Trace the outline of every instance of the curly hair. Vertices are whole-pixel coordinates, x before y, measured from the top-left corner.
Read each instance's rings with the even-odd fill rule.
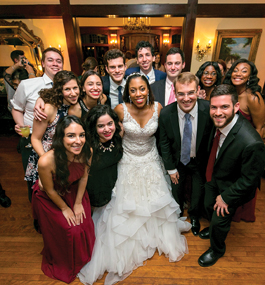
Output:
[[[58,107],[62,105],[64,96],[63,95],[63,88],[65,84],[72,80],[76,80],[76,81],[79,87],[79,85],[78,80],[76,76],[73,72],[64,70],[63,71],[59,71],[54,77],[53,83],[53,87],[49,89],[41,89],[39,92],[40,97],[42,98],[45,104],[48,103],[58,108]]]
[[[142,49],[143,48],[150,48],[150,50],[153,57],[154,55],[154,48],[151,43],[150,43],[147,41],[142,41],[138,42],[135,49],[136,56],[138,59],[138,51]]]
[[[70,124],[75,123],[81,125],[85,131],[85,127],[82,121],[78,117],[71,115],[64,117],[58,122],[55,133],[53,138],[52,149],[54,149],[55,168],[56,168],[55,172],[55,176],[56,182],[60,187],[60,189],[56,189],[57,193],[62,196],[66,193],[69,185],[68,179],[70,174],[68,167],[68,161],[66,151],[64,144],[65,130]],[[88,143],[87,134],[86,135],[86,141],[78,158],[85,162],[86,165],[89,166],[89,161],[91,154],[90,148]]]
[[[129,86],[129,85],[132,79],[139,77],[141,77],[144,82],[146,83],[149,93],[149,103],[150,105],[154,104],[155,99],[149,83],[147,77],[145,75],[138,73],[131,73],[127,78],[126,84],[124,90],[123,97],[123,101],[127,103],[131,102],[130,101]]]
[[[260,99],[258,94],[255,92],[259,92],[261,94],[262,89],[258,83],[260,79],[257,77],[258,71],[254,63],[242,58],[243,59],[239,59],[233,63],[231,67],[227,73],[224,80],[224,84],[229,84],[234,86],[232,82],[231,77],[232,73],[236,67],[239,63],[247,63],[250,67],[251,68],[250,77],[248,81],[248,85],[245,86],[250,89],[251,89],[251,91],[258,99],[258,100]]]
[[[221,84],[222,76],[220,69],[217,62],[210,61],[206,61],[208,62],[203,63],[200,67],[196,74],[199,80],[199,84],[202,89],[204,89],[204,87],[201,81],[201,78],[206,67],[209,66],[213,66],[217,74],[217,78],[215,84],[217,86]]]
[[[104,55],[104,59],[103,57],[104,63],[108,68],[108,61],[113,59],[120,58],[120,56],[123,60],[124,65],[125,63],[125,56],[123,52],[121,50],[117,49],[110,49],[112,50],[108,50]]]
[[[92,70],[89,70],[85,72],[82,76],[80,86],[80,97],[83,98],[86,96],[86,92],[83,91],[83,89],[85,82],[89,76],[95,75],[99,77],[101,81],[102,87],[102,93],[103,91],[103,82],[101,77],[98,72],[96,72]]]
[[[120,127],[118,115],[107,105],[98,105],[94,107],[85,115],[85,116],[83,120],[86,128],[86,133],[88,134],[90,147],[91,146],[93,149],[93,161],[97,161],[99,159],[100,155],[99,151],[100,145],[99,134],[98,136],[97,129],[97,122],[99,118],[105,115],[109,115],[113,120],[115,124],[116,129],[113,137],[112,140],[115,146],[119,153],[123,153],[122,143],[122,139],[120,135],[121,127]]]

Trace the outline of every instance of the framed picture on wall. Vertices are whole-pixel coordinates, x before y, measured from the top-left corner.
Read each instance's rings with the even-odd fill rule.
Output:
[[[250,61],[255,62],[255,60],[260,40],[262,29],[255,29],[233,30],[227,29],[225,30],[216,30],[215,43],[213,49],[212,60],[215,61],[219,59],[223,59],[225,61],[227,57],[232,57],[236,59],[243,58],[247,59]]]

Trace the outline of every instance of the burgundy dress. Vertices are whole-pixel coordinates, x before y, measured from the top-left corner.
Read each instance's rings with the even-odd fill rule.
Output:
[[[44,246],[42,253],[43,257],[42,262],[42,271],[51,278],[61,280],[67,283],[71,282],[75,279],[77,274],[84,265],[90,261],[95,240],[94,225],[91,216],[91,211],[89,197],[87,191],[85,191],[82,202],[86,216],[84,219],[83,223],[77,226],[69,226],[67,221],[63,215],[61,210],[57,207],[47,195],[46,192],[40,190],[38,184],[37,180],[33,188],[32,204],[34,219],[37,219],[39,224],[40,230],[43,236]],[[69,166],[69,170],[70,174],[69,179],[70,185],[68,189],[69,190],[62,198],[71,209],[73,209],[77,193],[79,179],[83,176],[84,170],[84,164],[73,162]],[[55,184],[55,189],[57,189]]]
[[[256,204],[257,194],[258,188],[256,191],[256,194],[254,198],[245,204],[237,208],[236,212],[232,219],[232,221],[236,222],[240,222],[240,220],[243,220],[247,222],[254,222],[256,218],[255,215],[255,208]],[[251,116],[250,115],[245,113],[241,110],[239,109],[240,112],[252,125],[254,127]]]

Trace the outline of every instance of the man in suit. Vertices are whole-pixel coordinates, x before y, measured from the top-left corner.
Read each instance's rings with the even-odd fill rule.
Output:
[[[126,77],[132,73],[138,72],[145,75],[148,79],[150,85],[156,81],[167,78],[166,77],[166,73],[158,70],[154,69],[152,65],[155,59],[154,50],[153,46],[147,41],[140,41],[136,46],[137,63],[140,67],[131,68],[127,69],[125,75]]]
[[[155,101],[158,101],[163,107],[173,102],[175,102],[175,98],[174,85],[173,83],[176,78],[182,71],[182,70],[185,66],[185,57],[183,52],[180,48],[174,47],[170,49],[169,49],[166,55],[165,64],[164,64],[167,76],[167,77],[161,80],[154,82],[151,86],[151,88],[155,97]]]
[[[199,265],[205,267],[213,265],[218,259],[224,255],[226,249],[225,242],[226,237],[230,229],[231,221],[237,207],[251,200],[255,195],[256,189],[259,185],[261,176],[264,168],[264,145],[262,140],[259,135],[249,122],[240,114],[236,114],[239,108],[238,96],[236,90],[233,86],[223,84],[216,87],[212,92],[210,96],[210,115],[216,128],[213,130],[210,142],[209,149],[211,148],[206,174],[207,183],[205,185],[205,206],[210,223],[210,227],[205,229],[200,232],[199,236],[204,239],[210,238],[210,247],[205,253],[201,255],[198,261]]]
[[[207,148],[209,138],[213,125],[209,115],[209,102],[204,100],[197,100],[197,92],[199,81],[195,75],[189,72],[185,72],[178,75],[174,82],[177,101],[163,108],[160,115],[159,122],[159,141],[161,152],[165,167],[169,174],[171,179],[172,193],[183,214],[183,208],[185,192],[185,182],[187,173],[191,175],[192,183],[191,203],[188,211],[191,221],[193,234],[198,236],[200,229],[200,224],[199,219],[202,213],[203,207],[204,188],[205,178],[205,171],[208,157]]]
[[[103,85],[103,93],[109,97],[112,110],[119,104],[123,102],[122,96],[126,82],[124,78],[126,69],[125,58],[124,54],[118,49],[111,49],[105,53],[104,58],[105,67],[109,75],[102,77]]]

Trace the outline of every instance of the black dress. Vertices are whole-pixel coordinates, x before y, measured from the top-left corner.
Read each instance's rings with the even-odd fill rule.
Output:
[[[114,188],[117,178],[117,164],[122,157],[122,153],[120,152],[115,147],[110,150],[112,151],[102,149],[98,150],[98,152],[93,154],[93,156],[88,178],[87,187],[86,187],[89,195],[91,206],[96,207],[101,207],[107,204],[111,199],[112,189]],[[110,141],[103,144],[104,147],[108,147],[111,143]]]

